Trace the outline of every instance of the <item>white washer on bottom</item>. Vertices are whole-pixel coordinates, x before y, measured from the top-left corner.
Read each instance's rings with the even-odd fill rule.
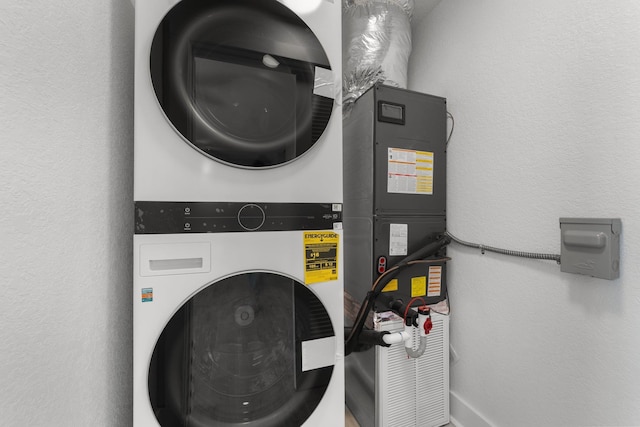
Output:
[[[315,232],[297,230],[287,231],[157,234],[142,233],[138,220],[134,240],[134,426],[190,426],[344,426],[343,282],[339,246],[335,246],[337,279],[304,285],[309,261],[304,235]],[[341,237],[340,230],[323,231]]]

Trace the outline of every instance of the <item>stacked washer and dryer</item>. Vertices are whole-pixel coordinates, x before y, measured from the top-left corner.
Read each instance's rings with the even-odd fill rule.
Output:
[[[342,154],[340,1],[328,0],[137,0],[135,24],[135,137],[134,184],[135,216],[133,301],[134,305],[134,426],[338,426],[344,424],[342,213]]]

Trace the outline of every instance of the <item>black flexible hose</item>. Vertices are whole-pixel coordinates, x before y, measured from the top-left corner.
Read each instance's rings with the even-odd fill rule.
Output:
[[[371,310],[375,301],[389,281],[396,277],[400,271],[418,260],[426,258],[434,255],[451,242],[451,237],[444,235],[437,240],[426,245],[422,248],[406,257],[381,275],[374,284],[371,291],[368,292],[361,306],[350,334],[345,341],[345,356],[349,355],[355,348],[358,342],[358,339],[364,327],[368,314]]]

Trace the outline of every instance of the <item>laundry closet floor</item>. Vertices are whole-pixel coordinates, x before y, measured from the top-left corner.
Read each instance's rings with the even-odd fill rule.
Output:
[[[365,426],[360,426],[347,407],[345,405],[345,427],[367,427]],[[451,423],[450,423],[442,427],[455,427],[455,425]]]
[[[345,405],[345,427],[360,427],[358,423],[347,407]]]

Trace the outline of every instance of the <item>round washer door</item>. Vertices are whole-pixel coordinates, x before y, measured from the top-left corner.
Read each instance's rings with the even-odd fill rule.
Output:
[[[329,315],[321,302],[308,287],[287,277],[278,274],[256,272],[233,276],[210,285],[194,296],[176,312],[163,331],[155,347],[150,364],[148,385],[151,404],[158,421],[162,427],[177,426],[201,427],[208,426],[300,426],[306,421],[321,401],[328,387],[333,371],[333,365],[310,367],[304,363],[304,349],[309,342],[334,342],[335,335]],[[316,346],[314,351],[324,351]]]
[[[305,153],[317,142],[327,126],[333,109],[333,76],[326,53],[318,39],[299,16],[276,0],[183,0],[171,9],[161,22],[153,39],[150,56],[151,77],[156,96],[166,116],[176,130],[195,148],[209,157],[236,166],[254,168],[274,167],[292,161]]]

